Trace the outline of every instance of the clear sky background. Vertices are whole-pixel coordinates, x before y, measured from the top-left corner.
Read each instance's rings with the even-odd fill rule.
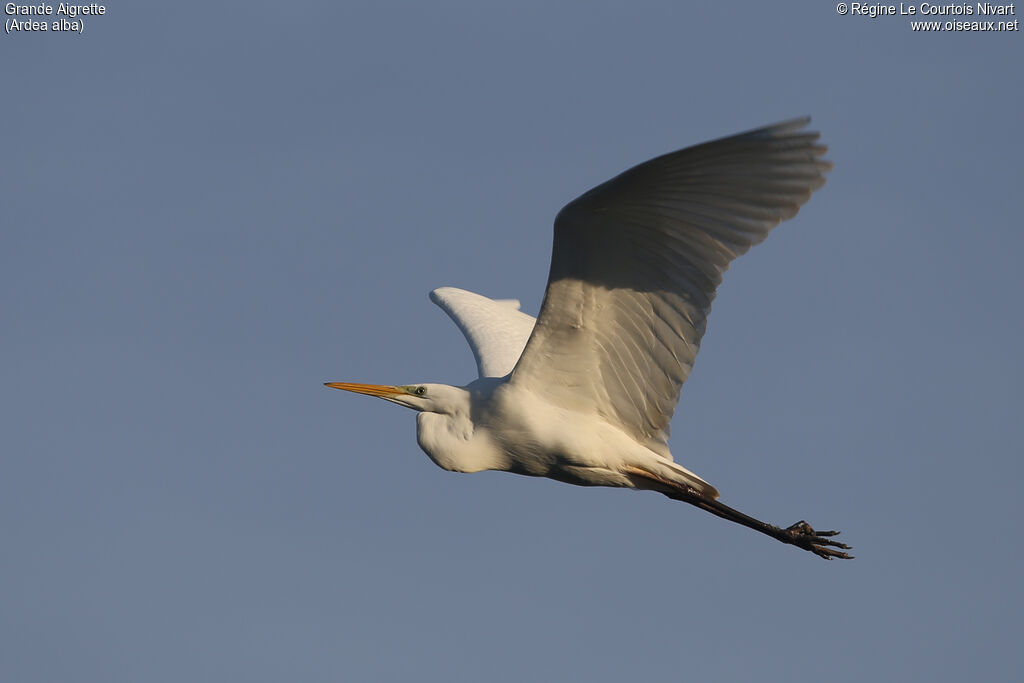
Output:
[[[737,3],[111,3],[80,35],[0,34],[3,104],[0,114],[0,680],[15,682],[422,680],[1008,681],[1021,679],[1024,437],[1022,145],[1024,37],[1021,33],[913,33],[906,18],[839,16],[833,3]],[[472,357],[459,332],[425,295],[446,284],[539,307],[549,262],[552,218],[564,202],[635,163],[680,147],[808,113],[837,166],[808,206],[728,272],[672,428],[675,458],[719,487],[725,502],[772,522],[841,529],[858,559],[831,563],[655,494],[574,487],[499,473],[456,475],[437,469],[415,445],[412,411],[322,387],[324,380],[466,383],[475,375]]]

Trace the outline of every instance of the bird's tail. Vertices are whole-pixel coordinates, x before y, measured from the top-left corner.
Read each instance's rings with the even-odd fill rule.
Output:
[[[692,472],[672,461],[665,461],[653,463],[649,462],[641,466],[627,466],[623,469],[637,488],[654,490],[667,494],[678,492],[694,492],[703,497],[713,500],[718,499],[720,494],[715,487]]]

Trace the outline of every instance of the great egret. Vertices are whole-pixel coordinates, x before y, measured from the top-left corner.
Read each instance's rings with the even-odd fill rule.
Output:
[[[831,163],[820,158],[827,148],[816,143],[820,134],[803,130],[810,118],[800,118],[698,145],[649,160],[592,189],[564,207],[556,217],[549,281],[537,320],[519,311],[519,301],[498,301],[447,286],[430,292],[431,299],[453,319],[467,339],[477,362],[479,378],[463,387],[435,384],[394,386],[332,382],[326,386],[381,398],[416,410],[418,446],[442,469],[459,472],[497,470],[550,478],[571,484],[653,490],[829,559],[850,557],[834,531],[816,531],[803,520],[785,529],[767,524],[720,503],[717,489],[674,461],[668,447],[669,422],[696,355],[716,289],[731,261],[765,238],[778,223],[795,215],[814,190],[822,186]]]

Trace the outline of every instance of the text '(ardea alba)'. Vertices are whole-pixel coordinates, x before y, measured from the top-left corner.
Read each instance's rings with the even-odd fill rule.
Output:
[[[556,217],[549,281],[537,320],[519,311],[518,301],[495,300],[454,288],[437,288],[430,296],[461,328],[476,358],[480,378],[463,387],[435,384],[393,386],[332,382],[326,386],[378,397],[417,410],[417,441],[438,467],[457,472],[496,470],[550,478],[571,484],[653,490],[827,558],[850,558],[832,531],[816,531],[803,520],[785,529],[767,524],[720,503],[717,489],[673,460],[668,444],[669,422],[697,354],[716,289],[731,261],[765,239],[774,226],[794,215],[823,183],[831,164],[821,158],[827,149],[817,143],[818,133],[805,131],[806,118],[769,126],[677,151],[645,162],[600,185],[565,206]]]

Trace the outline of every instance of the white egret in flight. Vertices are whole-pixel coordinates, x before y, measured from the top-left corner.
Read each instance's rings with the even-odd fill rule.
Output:
[[[816,531],[804,521],[785,528],[767,524],[720,503],[715,487],[674,461],[668,446],[669,426],[683,384],[693,366],[716,289],[731,261],[765,238],[778,223],[793,216],[822,184],[832,164],[820,158],[827,149],[816,142],[820,134],[803,130],[810,119],[804,117],[672,152],[641,164],[592,189],[565,206],[556,217],[549,280],[537,320],[519,311],[518,301],[494,300],[449,286],[431,292],[431,299],[452,318],[467,338],[477,362],[479,378],[463,387],[429,383],[398,386],[330,382],[326,386],[381,398],[416,410],[418,446],[442,469],[459,472],[497,470],[550,478],[571,484],[654,490],[828,559],[849,557],[833,531]]]

